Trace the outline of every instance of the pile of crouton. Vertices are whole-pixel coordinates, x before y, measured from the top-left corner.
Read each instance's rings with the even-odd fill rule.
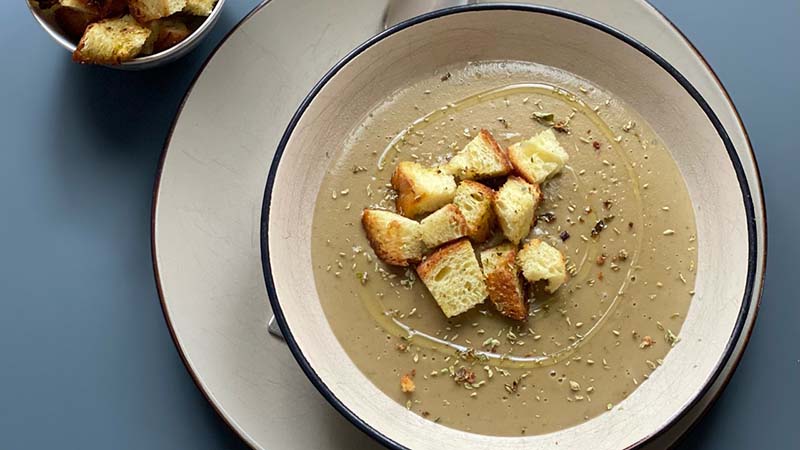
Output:
[[[55,22],[67,36],[79,42],[73,54],[73,60],[82,63],[115,65],[135,58],[161,52],[177,44],[191,34],[190,24],[195,22],[195,17],[208,17],[218,0],[32,0],[36,7]]]
[[[540,185],[560,171],[568,160],[568,155],[559,143],[551,128],[530,139],[513,144],[504,152],[489,131],[483,130],[447,162],[437,167],[426,167],[416,162],[404,161],[397,165],[390,183],[397,193],[396,212],[368,208],[362,212],[362,224],[372,248],[383,262],[398,266],[416,266],[417,273],[447,318],[464,313],[489,298],[500,314],[515,320],[527,320],[528,307],[522,277],[529,283],[545,282],[545,291],[554,292],[567,280],[565,257],[556,248],[538,239],[527,239],[534,224],[536,209],[541,199]],[[477,257],[473,244],[480,246],[496,233],[503,233],[502,244],[482,249]],[[491,180],[500,188],[495,190],[479,181]]]

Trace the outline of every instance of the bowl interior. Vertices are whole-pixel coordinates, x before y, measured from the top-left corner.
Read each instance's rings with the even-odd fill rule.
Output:
[[[409,448],[438,448],[463,445],[510,449],[541,445],[549,447],[611,449],[631,447],[658,433],[703,391],[727,356],[732,339],[738,332],[743,304],[750,301],[753,225],[739,161],[732,149],[727,147],[722,132],[686,86],[649,54],[606,27],[556,10],[498,5],[431,15],[384,34],[350,56],[313,92],[287,132],[270,175],[265,202],[265,274],[275,308],[295,355],[322,391],[343,413],[389,442]],[[687,184],[697,221],[698,270],[696,294],[681,333],[682,341],[668,355],[663,366],[648,381],[611,412],[569,429],[547,435],[500,438],[473,434],[444,427],[418,417],[382,394],[350,361],[329,327],[319,301],[312,270],[310,244],[312,213],[295,205],[313,205],[326,171],[324,152],[333,152],[333,162],[347,136],[374,106],[396,91],[440,67],[480,60],[513,60],[530,61],[567,70],[614,93],[647,120],[671,152]]]

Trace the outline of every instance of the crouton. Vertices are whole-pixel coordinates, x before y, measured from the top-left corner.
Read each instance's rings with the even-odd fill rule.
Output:
[[[425,249],[422,240],[422,226],[417,222],[392,212],[379,210],[365,209],[362,213],[362,225],[372,248],[380,259],[388,264],[400,266],[407,266],[420,260]]]
[[[416,270],[420,278],[428,289],[443,312],[449,318],[462,313],[483,302],[488,294],[484,276],[474,252],[472,245],[468,239],[461,240],[445,245],[431,255],[418,266]]]
[[[58,0],[58,3],[62,9],[63,8],[78,11],[99,16],[100,12],[100,7],[96,1],[90,0]]]
[[[479,243],[483,242],[490,236],[492,226],[494,222],[494,211],[492,205],[495,195],[494,190],[480,183],[474,181],[466,180],[458,185],[453,202],[461,212],[466,221],[467,227],[467,234],[474,242]]]
[[[434,211],[447,204],[452,202],[455,195],[456,185],[454,178],[450,175],[444,174],[439,169],[427,168],[415,162],[404,161],[399,163],[391,179],[392,186],[398,193],[396,204],[398,211],[405,216],[412,218],[422,214]]]
[[[124,14],[127,8],[127,0],[60,0],[52,3],[58,3],[59,7],[54,9],[53,17],[55,22],[67,36],[75,40],[79,40],[84,33],[89,24],[108,17],[117,16]]]
[[[445,171],[459,179],[464,180],[483,179],[507,175],[512,170],[512,166],[508,160],[506,155],[501,149],[491,134],[483,128],[476,137],[467,144],[464,148],[451,158],[444,167]]]
[[[510,243],[506,243],[480,252],[480,257],[490,300],[501,314],[515,320],[526,320],[528,313],[528,304],[524,297],[524,293],[518,267],[516,263],[516,246]]]
[[[88,26],[100,18],[99,13],[95,10],[71,8],[63,6],[55,9],[53,17],[55,22],[68,37],[74,40],[80,40]]]
[[[522,270],[524,277],[530,282],[534,282],[542,280],[547,280],[546,290],[551,293],[556,291],[567,279],[566,263],[564,257],[559,250],[540,240],[536,239],[532,239],[517,253],[517,263]]]
[[[164,17],[169,16],[182,10],[186,7],[186,0],[129,0],[129,5],[130,13],[140,22],[147,22]]]
[[[209,16],[211,13],[217,1],[218,0],[187,0],[186,5],[183,11],[186,13],[198,16]]]
[[[413,393],[416,387],[411,375],[410,374],[406,374],[401,377],[400,382],[401,391],[404,393]]]
[[[530,183],[541,183],[561,170],[568,160],[569,156],[559,143],[552,129],[547,129],[530,139],[511,145],[508,150],[508,157],[515,169]]]
[[[59,4],[59,0],[30,0],[30,4],[37,9],[41,11],[45,11]]]
[[[141,50],[151,31],[139,25],[133,17],[127,15],[116,19],[105,19],[88,26],[76,49],[73,54],[73,60],[82,63],[117,64],[134,58]]]
[[[190,35],[190,31],[184,23],[176,20],[166,19],[162,19],[162,23],[159,28],[157,37],[153,45],[153,52],[157,53],[167,49],[177,44]]]
[[[163,20],[153,20],[146,24],[147,27],[151,32],[144,44],[140,52],[140,56],[146,56],[155,53],[154,47],[155,43],[158,38],[161,27]]]
[[[442,244],[458,239],[466,235],[468,230],[466,221],[464,217],[457,207],[453,204],[448,204],[419,221],[422,228],[422,239],[426,247],[433,249]]]
[[[518,177],[513,176],[508,178],[504,185],[500,188],[495,197],[494,210],[502,230],[507,239],[516,244],[528,235],[533,224],[535,210],[538,204],[541,194],[538,184],[530,184]]]
[[[151,34],[143,46],[141,53],[143,55],[149,55],[163,51],[177,44],[190,35],[191,33],[188,27],[182,22],[178,20],[169,19],[159,19],[151,21],[147,25],[151,32]]]
[[[99,5],[100,12],[101,18],[115,17],[126,13],[128,9],[128,0],[95,0]]]

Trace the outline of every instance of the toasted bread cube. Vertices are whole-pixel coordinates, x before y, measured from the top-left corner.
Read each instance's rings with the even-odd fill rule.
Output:
[[[119,18],[102,20],[88,26],[73,55],[73,60],[82,63],[117,64],[132,59],[138,55],[150,34],[150,30],[141,26],[130,14]]]
[[[538,205],[541,194],[538,184],[530,184],[518,177],[513,176],[508,178],[504,185],[498,190],[494,203],[494,210],[502,230],[507,239],[516,244],[528,235],[533,224],[535,210]]]
[[[412,218],[422,214],[434,211],[447,204],[452,202],[455,195],[456,185],[454,178],[450,175],[442,173],[439,169],[425,167],[415,162],[404,161],[399,163],[391,179],[391,184],[398,194],[396,205],[399,212],[405,216]]]
[[[146,25],[151,32],[141,50],[139,54],[144,56],[153,54],[155,52],[154,47],[155,43],[159,36],[159,34],[162,24],[162,20],[153,20]]]
[[[400,381],[401,391],[404,393],[413,393],[416,387],[411,375],[410,374],[406,374],[401,377]]]
[[[475,242],[480,243],[485,241],[490,236],[492,226],[494,222],[494,211],[492,206],[495,196],[495,191],[488,187],[475,181],[466,180],[459,183],[453,203],[458,207],[466,221],[467,227],[467,235]]]
[[[466,221],[459,208],[452,204],[448,204],[424,218],[420,222],[422,229],[422,238],[426,247],[432,249],[440,245],[460,238],[466,236],[468,230]]]
[[[151,32],[141,52],[142,55],[148,55],[160,52],[169,48],[175,45],[190,35],[191,33],[187,26],[179,20],[166,18],[168,19],[159,19],[151,21],[147,25]]]
[[[68,37],[74,40],[79,40],[83,35],[87,27],[92,23],[100,19],[99,12],[94,8],[78,8],[66,7],[62,6],[55,9],[53,16],[56,23]]]
[[[444,167],[445,171],[459,179],[466,180],[483,179],[507,175],[513,168],[506,155],[501,149],[491,134],[483,128],[477,136],[468,143],[464,148],[451,158]]]
[[[100,13],[102,18],[115,17],[123,14],[127,12],[128,8],[128,0],[100,0]]]
[[[127,0],[53,0],[47,3],[51,5],[58,4],[58,8],[53,8],[53,18],[55,22],[64,32],[69,37],[77,41],[81,38],[89,24],[108,17],[123,15],[127,8]]]
[[[186,5],[183,11],[186,13],[198,16],[209,16],[218,0],[187,0]]]
[[[186,6],[186,0],[129,0],[129,5],[130,13],[139,21],[145,23],[159,18],[166,17],[183,10]]]
[[[153,43],[153,53],[157,53],[165,50],[179,43],[191,34],[191,33],[187,26],[181,21],[170,19],[160,19],[159,21],[158,32]]]
[[[151,30],[151,34],[145,44],[141,52],[142,56],[160,52],[169,48],[175,45],[190,35],[191,32],[185,23],[178,19],[167,18],[150,21],[146,26]]]
[[[425,249],[422,240],[422,227],[418,222],[389,211],[366,209],[362,213],[362,225],[372,248],[380,259],[388,264],[399,266],[405,266],[420,261]]]
[[[69,9],[86,13],[94,14],[99,16],[100,12],[100,7],[96,1],[90,0],[58,0],[57,2],[61,8]]]
[[[530,183],[541,183],[561,170],[569,159],[568,154],[559,143],[552,129],[547,129],[530,139],[511,145],[508,150],[508,157],[515,169]]]
[[[43,12],[61,3],[57,0],[30,0],[30,4],[34,7],[41,12]]]
[[[501,314],[515,320],[526,320],[528,313],[528,304],[524,296],[524,292],[516,260],[517,250],[515,244],[505,243],[485,250],[480,253],[480,257],[485,277],[490,300]]]
[[[445,245],[431,255],[417,267],[417,273],[444,313],[449,318],[462,313],[483,302],[488,294],[483,273],[474,252],[472,245],[468,239],[461,240]]]
[[[538,239],[533,239],[527,243],[523,247],[517,254],[517,264],[521,267],[524,277],[530,282],[534,282],[542,280],[547,280],[546,290],[551,293],[556,291],[567,279],[566,262],[564,257],[560,251],[554,247]]]
[[[62,8],[74,10],[97,15],[100,18],[105,18],[113,16],[122,15],[127,9],[127,0],[57,0],[48,2],[51,4],[57,3]]]

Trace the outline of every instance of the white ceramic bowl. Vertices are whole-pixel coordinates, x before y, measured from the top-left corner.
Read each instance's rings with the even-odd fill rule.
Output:
[[[366,42],[343,59],[317,84],[295,115],[281,141],[267,181],[262,214],[262,252],[264,273],[271,304],[291,351],[312,383],[341,414],[387,447],[423,449],[460,448],[520,449],[525,448],[597,449],[636,448],[650,444],[694,407],[720,378],[745,330],[745,318],[751,303],[759,300],[761,282],[755,278],[756,262],[765,249],[757,247],[754,205],[742,165],[725,130],[700,94],[670,64],[637,41],[601,23],[563,11],[533,6],[493,4],[455,8],[428,14],[396,26]],[[668,355],[663,366],[639,389],[608,413],[574,427],[546,435],[517,437],[492,437],[455,430],[424,420],[384,395],[351,362],[334,335],[323,312],[315,285],[310,248],[312,214],[296,205],[314,204],[326,171],[322,152],[343,148],[341,143],[371,108],[393,92],[440,67],[478,60],[523,60],[549,65],[575,73],[614,93],[645,118],[668,147],[686,181],[696,217],[698,233],[698,267],[695,296],[681,332],[682,340]]]
[[[188,37],[176,45],[158,53],[141,57],[115,65],[107,65],[107,67],[124,70],[143,70],[167,64],[180,58],[193,50],[208,33],[217,21],[221,13],[225,0],[218,0],[211,13]],[[71,53],[75,51],[77,43],[68,37],[58,25],[47,20],[31,3],[26,1],[27,5],[33,16],[42,28],[59,44]]]

